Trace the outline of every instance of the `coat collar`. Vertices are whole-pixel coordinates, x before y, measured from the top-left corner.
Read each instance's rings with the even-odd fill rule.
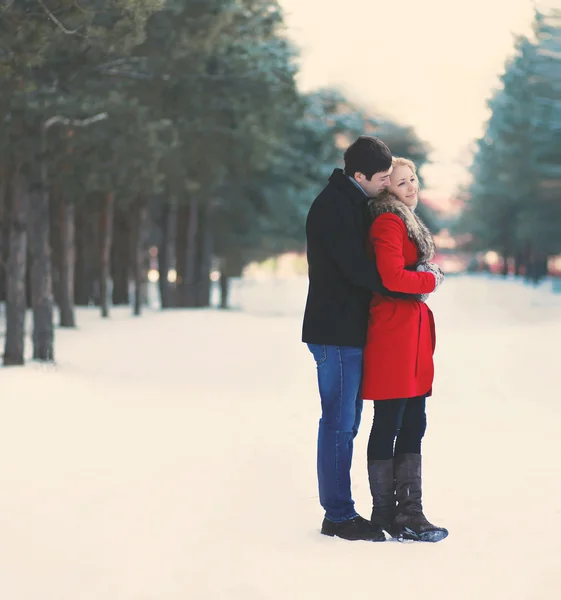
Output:
[[[335,168],[328,181],[337,188],[341,193],[355,204],[365,204],[368,200],[368,198],[363,191],[353,184],[341,168]]]
[[[416,214],[389,191],[386,190],[381,193],[379,197],[369,201],[369,209],[374,220],[382,214],[387,213],[393,214],[400,218],[404,223],[409,237],[415,244],[419,252],[418,262],[432,261],[434,257],[435,251],[434,241],[430,232],[426,226]]]

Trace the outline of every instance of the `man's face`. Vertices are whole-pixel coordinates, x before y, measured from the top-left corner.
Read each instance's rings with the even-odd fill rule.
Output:
[[[357,172],[354,177],[357,182],[368,195],[370,197],[375,198],[386,188],[390,185],[390,177],[393,167],[390,167],[389,171],[380,172],[373,175],[370,182],[363,173]]]

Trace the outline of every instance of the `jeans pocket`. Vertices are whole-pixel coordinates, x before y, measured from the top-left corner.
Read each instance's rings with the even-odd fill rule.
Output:
[[[308,347],[312,354],[317,365],[318,366],[325,362],[327,358],[327,352],[326,345],[322,344],[308,344]]]

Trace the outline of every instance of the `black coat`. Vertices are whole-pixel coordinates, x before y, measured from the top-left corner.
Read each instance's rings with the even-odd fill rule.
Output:
[[[387,293],[383,288],[374,260],[368,257],[367,246],[369,229],[372,221],[367,208],[368,199],[362,191],[356,187],[340,169],[335,169],[329,179],[329,183],[313,202],[308,214],[306,225],[309,288],[304,317],[302,340],[307,343],[347,346],[365,346],[370,302],[373,292]]]

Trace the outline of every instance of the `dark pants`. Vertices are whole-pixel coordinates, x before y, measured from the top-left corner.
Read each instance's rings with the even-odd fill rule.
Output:
[[[353,451],[353,443],[359,429],[362,407],[361,386],[363,351],[362,347],[353,347],[307,344],[316,362],[322,413],[319,425],[317,455],[317,467],[320,503],[325,510],[325,517],[332,522],[341,522],[357,516],[352,497],[350,475]]]
[[[425,396],[415,398],[374,401],[374,418],[368,444],[367,455],[368,461],[392,459],[394,455],[410,453],[421,454],[421,443],[426,429]]]

